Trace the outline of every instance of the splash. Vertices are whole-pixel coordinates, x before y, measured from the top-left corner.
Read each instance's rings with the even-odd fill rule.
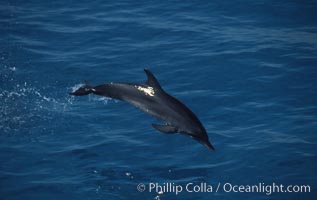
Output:
[[[73,101],[72,97],[67,95],[61,96],[56,95],[47,92],[50,86],[39,86],[39,84],[35,84],[24,77],[21,77],[16,74],[20,70],[16,67],[2,66],[0,79],[2,83],[0,93],[0,128],[2,133],[27,132],[32,132],[33,129],[40,128],[38,124],[44,124],[42,128],[46,130],[45,124],[50,124],[55,117],[66,111],[68,107]]]
[[[77,84],[67,89],[70,89],[71,92],[75,92],[77,90],[81,87],[85,85],[86,84]]]
[[[57,88],[56,86],[48,85],[41,85],[25,76],[22,76],[22,71],[18,67],[2,65],[1,69],[0,80],[0,125],[1,133],[19,133],[46,132],[50,129],[53,130],[54,126],[60,126],[61,120],[76,107],[71,106],[76,101],[81,101],[82,99],[69,95],[68,92],[76,90],[84,84],[76,84],[68,88]],[[89,101],[101,102],[104,104],[108,104],[109,98],[92,95],[88,95]]]
[[[89,101],[95,101],[100,102],[106,105],[106,103],[107,105],[109,101],[113,99],[106,97],[94,96],[90,97],[92,96],[89,96]]]

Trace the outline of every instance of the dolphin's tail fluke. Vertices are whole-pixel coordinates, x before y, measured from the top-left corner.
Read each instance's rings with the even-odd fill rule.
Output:
[[[79,88],[73,92],[69,93],[71,95],[78,96],[82,96],[87,95],[94,92],[95,90],[92,86],[86,83],[86,84],[83,85]]]

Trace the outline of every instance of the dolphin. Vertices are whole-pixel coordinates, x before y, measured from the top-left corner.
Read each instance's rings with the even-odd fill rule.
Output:
[[[184,104],[174,97],[165,92],[153,74],[148,69],[144,69],[147,76],[147,81],[144,83],[115,83],[111,82],[100,85],[94,87],[88,84],[85,84],[75,91],[68,94],[78,96],[88,95],[92,93],[93,94],[107,97],[127,102],[148,114],[165,123],[163,124],[152,124],[152,127],[163,133],[172,134],[179,133],[190,137],[196,140],[208,148],[209,150],[214,151],[215,149],[209,141],[208,136],[204,127],[195,114]]]

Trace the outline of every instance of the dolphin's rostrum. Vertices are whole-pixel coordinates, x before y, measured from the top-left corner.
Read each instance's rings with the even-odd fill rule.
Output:
[[[107,83],[93,87],[87,84],[84,85],[74,92],[70,93],[71,95],[80,96],[86,95],[92,93],[98,95],[120,100],[127,102],[161,121],[165,122],[165,125],[151,124],[154,128],[161,132],[170,134],[179,133],[189,136],[201,143],[211,150],[215,150],[209,141],[206,131],[202,124],[193,112],[181,102],[164,91],[155,77],[148,69],[144,69],[147,76],[147,81],[144,83]]]

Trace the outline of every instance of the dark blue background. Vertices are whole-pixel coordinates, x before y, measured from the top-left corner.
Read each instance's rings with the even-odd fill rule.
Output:
[[[317,94],[317,5],[315,1],[96,1],[4,1],[0,4],[0,197],[7,200],[22,199],[161,199],[312,199],[316,196],[317,178]],[[142,69],[146,67],[152,70],[165,90],[187,104],[199,117],[207,129],[209,136],[217,151],[212,153],[195,141],[183,136],[160,134],[149,125],[155,120],[125,103],[93,96],[72,99],[67,93],[86,80],[94,84],[112,81],[142,82],[146,79]],[[189,182],[226,183],[249,185],[263,184],[311,185],[311,193],[275,193],[268,196],[263,193],[182,193],[176,196],[171,193],[160,194],[147,192],[141,193],[136,190],[137,184],[151,182],[185,184]]]

